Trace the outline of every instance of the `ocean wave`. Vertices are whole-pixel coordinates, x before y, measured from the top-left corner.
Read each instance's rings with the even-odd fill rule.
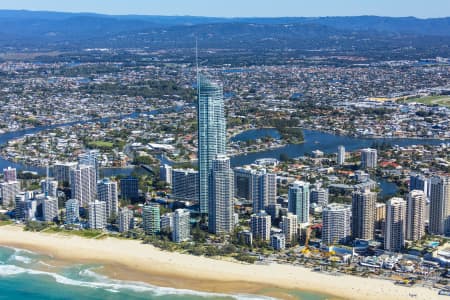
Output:
[[[29,264],[33,262],[33,259],[29,258],[30,257],[22,256],[17,254],[13,254],[8,260],[9,261],[15,261],[20,262],[25,264]]]
[[[202,292],[184,289],[178,289],[167,287],[160,287],[140,282],[115,280],[94,272],[90,269],[86,269],[79,272],[80,276],[89,277],[85,279],[94,279],[98,281],[89,281],[77,280],[55,273],[48,272],[31,269],[27,269],[22,267],[11,265],[0,265],[0,277],[12,276],[21,274],[42,275],[52,277],[56,282],[61,284],[75,286],[91,288],[96,288],[115,293],[125,290],[141,293],[151,293],[156,296],[175,295],[184,295],[197,296],[207,298],[215,297],[232,298],[239,300],[274,299],[269,297],[248,295],[231,295],[215,293]]]

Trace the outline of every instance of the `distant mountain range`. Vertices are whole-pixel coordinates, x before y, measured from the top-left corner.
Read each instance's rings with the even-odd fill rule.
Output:
[[[178,16],[114,16],[84,13],[39,12],[0,10],[0,48],[9,47],[19,49],[29,48],[52,49],[62,49],[92,47],[111,47],[124,48],[129,47],[174,48],[192,47],[194,39],[198,38],[203,47],[230,48],[286,48],[303,49],[336,48],[350,49],[361,47],[384,47],[392,44],[396,47],[438,47],[446,50],[450,44],[450,18],[430,19],[377,17],[373,16],[343,17],[295,18],[221,18]]]

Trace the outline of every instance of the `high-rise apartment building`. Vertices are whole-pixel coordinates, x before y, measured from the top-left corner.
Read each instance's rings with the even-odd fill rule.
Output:
[[[269,241],[270,239],[271,227],[271,217],[266,212],[262,211],[261,211],[257,213],[256,213],[251,216],[251,220],[250,225],[252,234],[254,239],[259,239],[263,241]]]
[[[97,194],[97,184],[96,173],[95,168],[89,165],[78,165],[76,169],[71,169],[70,172],[71,184],[71,188],[72,198],[77,200],[79,204],[83,207],[88,207],[90,203],[96,200]]]
[[[174,169],[171,176],[172,178],[172,197],[179,200],[198,201],[199,193],[199,172],[195,170],[191,169]]]
[[[77,168],[77,163],[75,162],[58,162],[53,165],[52,170],[52,176],[57,180],[60,185],[69,186],[71,185],[70,171]]]
[[[337,164],[339,165],[343,165],[345,163],[345,159],[346,151],[344,146],[340,145],[339,147],[338,145],[337,160]]]
[[[433,176],[430,180],[430,207],[429,226],[429,230],[431,234],[440,235],[450,235],[450,176]]]
[[[7,182],[13,182],[17,181],[17,175],[16,168],[8,167],[3,169],[4,181]]]
[[[406,201],[401,198],[391,198],[386,205],[386,224],[384,246],[385,250],[393,252],[397,252],[401,251],[404,247],[405,243],[406,219],[406,209],[407,205]]]
[[[118,205],[119,207],[118,198],[118,193],[117,182],[111,180],[106,178],[99,182],[98,183],[97,188],[98,200],[106,202],[106,212],[107,218],[118,215]]]
[[[226,154],[226,123],[224,111],[223,89],[221,85],[210,80],[203,76],[198,77],[198,107],[197,111],[198,115],[198,152],[199,174],[199,200],[201,213],[208,213],[209,198],[210,176],[212,166],[212,162],[218,154]]]
[[[174,213],[173,218],[173,222],[172,241],[178,243],[189,240],[190,236],[190,214],[188,210],[184,209],[177,209]]]
[[[65,223],[69,225],[75,224],[79,222],[79,210],[80,206],[77,200],[75,199],[70,199],[65,203],[66,213],[66,218]]]
[[[232,170],[230,167],[230,160],[226,155],[218,154],[211,164],[209,196],[209,200],[208,209],[209,213],[208,220],[208,227],[210,232],[216,234],[224,234],[232,232],[234,226],[233,217],[234,209],[233,205],[234,185],[234,175]]]
[[[126,232],[127,232],[134,227],[134,220],[133,211],[128,209],[129,208],[125,207],[121,209],[118,216],[119,222],[119,232],[123,233]]]
[[[1,205],[6,208],[8,207],[12,207],[14,205],[15,201],[15,197],[20,191],[20,182],[18,181],[7,181],[9,182],[4,182],[0,183],[0,187]]]
[[[172,166],[165,164],[164,164],[160,166],[160,180],[165,182],[170,185],[172,184]]]
[[[350,240],[351,236],[351,206],[342,204],[332,203],[323,209],[322,214],[323,225],[322,228],[322,242],[327,245],[340,244],[345,244]]]
[[[88,207],[89,211],[89,228],[94,229],[98,229],[102,230],[102,229],[106,228],[107,223],[106,206],[106,202],[102,201],[95,200],[95,201],[89,203]]]
[[[328,205],[328,201],[329,195],[328,189],[322,188],[315,188],[317,189],[312,189],[310,192],[310,201],[311,203],[315,203],[322,207],[324,207]]]
[[[46,196],[42,203],[42,209],[43,213],[42,216],[42,220],[46,222],[53,222],[57,220],[58,218],[58,199],[54,197],[52,197]]]
[[[158,204],[154,203],[151,203],[144,205],[142,212],[143,223],[143,227],[146,234],[149,235],[153,235],[157,234],[161,231],[160,226],[160,209]]]
[[[376,168],[377,166],[377,150],[375,149],[367,148],[361,150],[361,168],[365,169],[372,168]]]
[[[300,181],[296,181],[289,186],[288,199],[288,211],[296,215],[297,215],[298,223],[301,224],[305,224],[309,223],[309,210],[310,194],[309,183]]]
[[[296,242],[298,235],[297,236],[298,229],[298,225],[297,216],[291,213],[288,213],[287,216],[282,216],[282,219],[280,223],[280,227],[285,237],[286,241],[287,244],[292,245]]]
[[[99,150],[95,149],[91,150],[89,150],[83,153],[78,156],[78,161],[79,165],[88,165],[93,167],[95,171],[96,179],[97,182],[100,178],[99,173],[99,158],[100,154]]]
[[[132,177],[130,177],[132,176],[120,179],[120,197],[123,199],[134,201],[138,200],[139,196],[139,182],[138,178]]]
[[[377,199],[377,194],[368,190],[363,191],[357,191],[352,194],[352,236],[356,239],[373,240],[374,236],[375,228],[376,203]]]
[[[407,208],[406,231],[406,239],[411,241],[415,241],[420,240],[424,236],[425,232],[425,219],[426,197],[424,191],[420,190],[412,190],[407,197]]]

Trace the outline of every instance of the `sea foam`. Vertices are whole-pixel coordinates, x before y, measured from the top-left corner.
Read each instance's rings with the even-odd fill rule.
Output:
[[[202,292],[184,289],[178,289],[167,287],[159,287],[140,282],[115,280],[94,272],[90,269],[86,269],[79,272],[79,275],[91,281],[87,281],[72,279],[68,277],[55,273],[29,269],[13,265],[0,265],[0,277],[7,277],[21,274],[40,275],[48,276],[54,278],[55,281],[61,284],[75,286],[100,289],[115,293],[125,290],[141,293],[150,293],[156,296],[173,295],[189,295],[207,298],[215,297],[232,298],[240,300],[273,299],[269,297],[249,295],[231,295],[215,293]],[[97,281],[92,281],[93,279]]]

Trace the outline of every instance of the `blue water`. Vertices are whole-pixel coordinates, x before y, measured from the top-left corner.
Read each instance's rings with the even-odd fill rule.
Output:
[[[0,299],[23,299],[34,300],[61,299],[70,300],[89,299],[126,300],[148,299],[171,300],[188,300],[211,299],[215,300],[240,299],[244,300],[273,299],[265,296],[239,294],[231,295],[204,292],[166,287],[160,287],[140,282],[116,280],[101,274],[102,265],[84,265],[54,266],[50,257],[24,250],[0,246]],[[273,289],[265,289],[269,291],[281,291],[295,299],[314,300],[325,300],[328,296],[307,292]]]
[[[231,158],[231,162],[232,166],[239,166],[253,163],[256,160],[262,158],[274,158],[278,159],[283,152],[292,158],[301,156],[306,153],[310,153],[314,150],[319,150],[328,153],[336,153],[339,145],[344,145],[347,151],[353,151],[371,146],[375,143],[387,143],[391,145],[407,146],[412,145],[438,145],[444,142],[444,141],[436,139],[393,139],[389,138],[385,139],[381,138],[374,139],[350,137],[331,134],[313,130],[304,130],[304,143],[300,144],[289,144],[277,149],[243,155],[235,156]],[[242,140],[252,139],[252,136],[261,136],[258,132],[264,132],[263,136],[267,135],[267,129],[261,129],[257,130],[253,130],[241,134]]]

